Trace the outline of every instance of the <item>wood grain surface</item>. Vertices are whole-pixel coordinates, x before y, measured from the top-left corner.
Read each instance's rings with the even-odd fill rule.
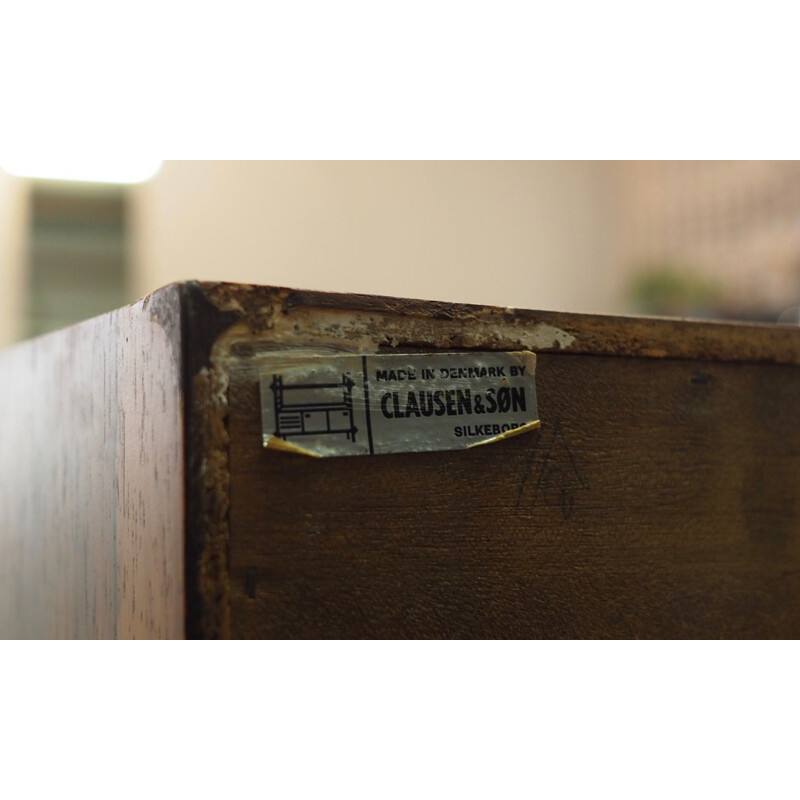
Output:
[[[800,631],[800,328],[603,317],[298,291],[291,289],[191,282],[167,287],[130,307],[0,353],[0,635],[7,637],[709,637],[796,637]],[[258,385],[258,356],[279,351],[330,353],[440,352],[523,349],[536,351],[541,430],[468,451],[315,459],[262,448]]]
[[[231,572],[233,632],[239,636],[385,637],[707,637],[800,636],[800,436],[791,423],[800,401],[800,372],[792,368],[543,355],[538,362],[541,431],[470,451],[314,460],[260,448],[257,396],[247,375],[236,376],[231,389]]]
[[[183,438],[179,349],[174,323],[179,313],[179,291],[172,286],[133,306],[20,345],[0,355],[0,507],[0,635],[6,638],[75,638],[180,637],[184,634],[183,549]]]

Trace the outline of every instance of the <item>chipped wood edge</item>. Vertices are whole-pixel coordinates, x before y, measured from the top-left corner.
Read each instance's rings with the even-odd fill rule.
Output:
[[[186,478],[185,484],[186,522],[185,542],[186,630],[187,638],[230,638],[230,595],[228,561],[228,513],[230,493],[227,416],[228,373],[217,345],[218,336],[238,317],[213,306],[196,283],[181,284],[181,350],[186,413],[184,422]]]
[[[678,358],[698,360],[800,364],[800,326],[639,317],[622,317],[467,305],[374,296],[300,291],[288,288],[207,282],[196,284],[218,308],[237,311],[247,322],[252,337],[268,331],[271,341],[290,343],[304,337],[318,345],[356,352],[384,352],[435,349],[467,350],[476,348],[646,358]]]

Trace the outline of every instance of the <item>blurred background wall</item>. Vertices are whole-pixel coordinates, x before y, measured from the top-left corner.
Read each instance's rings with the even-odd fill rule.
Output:
[[[633,310],[655,313],[773,321],[784,308],[800,302],[800,162],[774,161],[652,161],[648,162],[619,162],[616,167],[619,184],[618,264],[626,272],[625,292],[621,299]]]
[[[800,304],[800,164],[788,162],[167,162],[149,180],[131,185],[34,180],[0,171],[0,344],[54,328],[131,301],[171,281],[189,279],[226,280],[536,308],[605,313],[645,313],[774,321],[785,308]]]
[[[319,289],[375,293],[459,301],[554,308],[563,307],[600,310],[614,303],[615,288],[609,278],[612,262],[609,250],[610,213],[608,167],[598,162],[167,162],[154,180],[137,188],[134,206],[137,290],[141,293],[171,280],[190,278],[221,279]]]

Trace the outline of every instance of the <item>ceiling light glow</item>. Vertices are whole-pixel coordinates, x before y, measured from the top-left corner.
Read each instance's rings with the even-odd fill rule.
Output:
[[[46,157],[33,157],[5,158],[0,161],[0,168],[12,175],[25,178],[90,183],[123,184],[132,184],[141,183],[151,179],[160,169],[163,162],[159,160],[132,157],[116,158],[98,158]]]

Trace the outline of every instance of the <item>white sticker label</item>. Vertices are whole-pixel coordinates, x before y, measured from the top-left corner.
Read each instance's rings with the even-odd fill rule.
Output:
[[[529,351],[513,352],[447,353],[372,355],[307,355],[285,352],[262,358],[259,363],[264,447],[321,457],[462,449],[499,440],[539,427],[535,385],[535,355]]]

